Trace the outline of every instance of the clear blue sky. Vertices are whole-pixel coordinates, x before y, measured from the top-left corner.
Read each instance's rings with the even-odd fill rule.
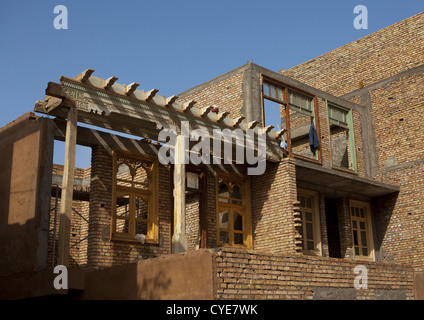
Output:
[[[143,90],[160,89],[159,94],[167,96],[179,93],[253,60],[257,64],[272,70],[287,69],[423,11],[424,0],[359,0],[355,1],[345,0],[318,1],[306,0],[289,1],[277,0],[215,0],[211,1],[195,0],[114,1],[48,0],[7,1],[3,0],[0,5],[0,73],[1,107],[0,128],[24,113],[33,110],[35,100],[44,100],[44,91],[48,81],[57,81],[61,75],[73,77],[88,68],[93,68],[97,76],[107,78],[113,75],[119,78],[118,82],[126,84],[138,82]],[[354,7],[361,4],[368,8],[368,30],[358,30],[353,27]],[[53,12],[55,5],[65,5],[68,10],[68,30],[55,30],[53,23],[56,16]],[[82,156],[77,166],[90,166],[87,157]]]

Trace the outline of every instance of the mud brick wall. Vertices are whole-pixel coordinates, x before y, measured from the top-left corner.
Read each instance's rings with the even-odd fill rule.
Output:
[[[260,253],[256,251],[230,248],[220,248],[216,250],[217,299],[343,299],[347,300],[354,299],[413,299],[414,295],[414,288],[413,284],[414,274],[412,268],[404,265],[386,264],[371,262],[356,262],[352,260],[306,256],[290,254]],[[368,288],[356,290],[354,286],[355,277],[360,273],[354,273],[354,268],[359,265],[367,267],[368,283]]]

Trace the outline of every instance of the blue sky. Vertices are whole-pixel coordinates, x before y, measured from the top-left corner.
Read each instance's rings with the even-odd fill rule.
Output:
[[[196,0],[113,1],[49,0],[9,1],[0,3],[0,81],[1,105],[0,128],[33,108],[35,100],[44,100],[44,91],[48,81],[57,81],[61,75],[73,77],[88,68],[94,68],[96,76],[107,78],[113,75],[119,78],[118,82],[126,84],[138,82],[143,90],[160,89],[159,94],[167,96],[179,93],[251,61],[272,70],[286,69],[311,59],[418,13],[424,11],[424,0],[406,0],[401,2],[392,0],[336,0],[322,1],[302,0],[294,1],[272,0],[218,0],[210,1]],[[365,5],[368,10],[368,29],[356,30],[353,25],[354,16],[353,10],[356,5]],[[55,5],[65,5],[68,10],[68,30],[55,30],[53,23],[56,16],[53,12]],[[89,166],[88,151],[83,149],[78,166]],[[61,147],[58,143],[56,161],[61,162]]]

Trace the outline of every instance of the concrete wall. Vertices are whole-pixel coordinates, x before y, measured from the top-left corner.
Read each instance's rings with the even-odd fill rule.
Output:
[[[0,129],[0,214],[0,277],[27,272],[42,270],[47,267],[48,231],[52,162],[53,146],[53,137],[49,119],[38,118],[31,113],[27,113],[11,123]]]

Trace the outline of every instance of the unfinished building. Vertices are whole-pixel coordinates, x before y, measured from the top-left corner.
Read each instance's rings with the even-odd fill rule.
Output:
[[[0,130],[2,172],[1,176],[0,255],[3,261],[0,276],[0,298],[23,298],[56,295],[85,299],[416,299],[423,298],[423,153],[422,125],[415,113],[423,111],[423,24],[424,14],[419,14],[294,68],[277,72],[249,63],[176,96],[164,97],[156,89],[143,91],[136,82],[126,86],[117,82],[117,77],[98,78],[90,68],[74,78],[63,77],[47,84],[45,100],[37,101],[34,111],[45,116],[28,113]],[[53,267],[64,264],[69,269],[69,290],[58,290],[53,287]],[[91,168],[74,168],[76,143],[92,149]],[[397,45],[397,37],[411,37],[407,52],[402,51],[402,61],[388,64],[381,57],[406,49]],[[53,140],[66,141],[65,166],[53,164]],[[366,269],[367,286],[355,287],[358,265]],[[174,133],[174,143],[162,138],[163,132]],[[396,127],[406,135],[406,144],[400,142]],[[197,136],[208,133],[210,148]],[[264,170],[258,174],[248,174],[259,168],[262,154]],[[216,137],[214,129],[231,134]],[[390,44],[382,39],[391,33]],[[255,161],[246,161],[249,152]],[[244,162],[237,158],[240,149]],[[164,163],[164,156],[174,161]]]

